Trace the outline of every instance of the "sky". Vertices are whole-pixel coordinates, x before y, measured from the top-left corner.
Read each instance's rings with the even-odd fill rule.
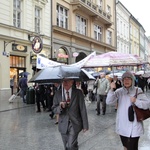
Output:
[[[139,0],[119,0],[127,9],[139,22],[143,27],[145,31],[146,36],[150,36],[150,0],[141,0],[143,1]]]

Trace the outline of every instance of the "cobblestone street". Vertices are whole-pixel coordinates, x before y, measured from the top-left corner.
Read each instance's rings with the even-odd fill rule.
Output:
[[[8,100],[2,100],[0,104],[0,149],[3,150],[63,150],[63,144],[59,133],[57,127],[54,123],[55,119],[51,120],[48,112],[36,113],[36,106],[32,104],[32,105],[23,104],[19,96],[14,103],[8,103]],[[79,149],[82,150],[122,150],[123,148],[120,141],[119,136],[115,132],[115,117],[116,113],[113,106],[107,106],[107,111],[106,115],[97,116],[95,111],[96,105],[95,101],[94,103],[87,104],[87,108],[89,121],[89,125],[90,129],[85,133],[80,132],[79,139]],[[144,122],[145,126],[145,133],[140,139],[139,146],[139,150],[150,150],[150,118]],[[150,97],[150,93],[147,93],[149,97]]]

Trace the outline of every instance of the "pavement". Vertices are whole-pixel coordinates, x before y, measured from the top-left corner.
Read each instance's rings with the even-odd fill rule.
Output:
[[[54,124],[55,119],[50,119],[48,112],[36,113],[36,104],[24,104],[20,98],[21,97],[17,97],[12,104],[7,101],[9,100],[0,100],[0,150],[63,150],[63,145],[60,134],[58,131],[58,126]],[[107,106],[107,110],[105,115],[96,116],[96,110],[95,112],[96,104],[97,103],[94,102],[90,103],[86,103],[88,115],[89,123],[89,130],[85,133],[81,132],[78,139],[79,145],[79,150],[123,150],[122,144],[121,144],[119,136],[115,132],[115,120],[116,114],[114,106]],[[141,136],[139,143],[139,150],[150,150],[150,119],[144,120],[145,134]],[[147,95],[150,99],[150,92],[146,92]]]

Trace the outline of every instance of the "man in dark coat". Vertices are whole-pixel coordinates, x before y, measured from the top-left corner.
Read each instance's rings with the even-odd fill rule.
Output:
[[[145,89],[146,82],[144,77],[141,76],[143,75],[139,75],[138,80],[138,87],[140,87],[144,93],[144,87]]]
[[[26,97],[25,99],[27,88],[28,88],[27,79],[27,75],[23,75],[25,76],[19,80],[19,87],[21,90],[21,96],[23,100],[24,103],[26,103]]]
[[[41,85],[37,84],[35,88],[36,93],[36,97],[37,111],[35,112],[41,112],[41,110],[40,103],[41,103],[43,107],[43,111],[47,110],[46,109],[45,102],[44,101],[45,93],[45,89],[44,85]]]
[[[83,92],[79,89],[72,88],[73,82],[73,80],[65,79],[63,82],[63,93],[62,90],[57,91],[55,95],[54,96],[53,107],[54,113],[59,114],[59,122],[58,124],[59,130],[61,134],[64,145],[65,150],[78,150],[78,135],[81,130],[83,130],[83,132],[86,132],[88,129],[88,120],[86,108],[84,98]]]

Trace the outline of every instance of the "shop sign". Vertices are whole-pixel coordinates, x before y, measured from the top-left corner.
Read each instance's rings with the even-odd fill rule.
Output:
[[[14,51],[27,52],[27,46],[22,45],[18,44],[12,44],[12,50]]]
[[[37,54],[41,52],[43,48],[43,44],[42,39],[38,36],[37,36],[33,39],[32,44],[32,50]]]
[[[78,52],[74,52],[73,55],[73,57],[76,57],[80,54]]]
[[[68,55],[60,53],[58,55],[59,58],[68,58]]]

